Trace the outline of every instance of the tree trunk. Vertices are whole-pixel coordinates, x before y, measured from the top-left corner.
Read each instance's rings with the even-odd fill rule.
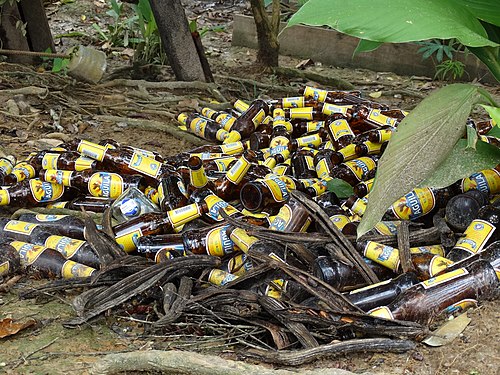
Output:
[[[273,0],[273,5],[271,21],[265,10],[264,1],[262,0],[250,0],[251,7],[257,30],[258,44],[257,62],[267,67],[278,67],[279,45],[278,39],[279,25],[279,21],[280,7],[279,0]]]

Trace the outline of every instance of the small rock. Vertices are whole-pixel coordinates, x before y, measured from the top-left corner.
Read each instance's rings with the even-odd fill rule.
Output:
[[[424,357],[422,353],[417,351],[416,351],[412,353],[412,358],[417,361],[423,361],[424,359]]]

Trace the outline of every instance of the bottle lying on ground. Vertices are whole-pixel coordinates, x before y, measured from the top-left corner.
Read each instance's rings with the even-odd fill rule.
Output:
[[[44,246],[48,248],[54,249],[61,253],[65,258],[95,268],[99,268],[99,260],[89,244],[85,241],[55,234],[51,232],[46,228],[38,224],[0,218],[0,237],[7,238]]]

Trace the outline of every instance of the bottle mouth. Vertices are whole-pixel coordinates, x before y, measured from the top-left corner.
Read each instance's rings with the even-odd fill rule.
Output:
[[[243,207],[249,211],[253,212],[257,211],[262,208],[263,197],[261,191],[255,184],[251,183],[246,183],[242,188],[240,192],[240,199],[242,203]]]

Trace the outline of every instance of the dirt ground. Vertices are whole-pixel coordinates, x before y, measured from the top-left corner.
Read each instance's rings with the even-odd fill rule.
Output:
[[[155,89],[142,86],[131,87],[106,85],[110,78],[145,79],[158,82],[175,80],[169,67],[134,68],[131,64],[129,50],[108,48],[108,67],[104,83],[100,85],[83,84],[63,75],[44,72],[39,68],[0,63],[0,102],[4,103],[0,116],[0,146],[20,158],[53,142],[79,137],[94,140],[112,138],[121,143],[156,151],[166,156],[189,149],[191,145],[164,132],[138,129],[116,119],[110,121],[109,116],[140,119],[175,124],[173,116],[183,110],[191,110],[214,99],[213,92],[198,89],[182,90]],[[8,293],[0,294],[0,319],[8,317],[22,321],[33,317],[38,324],[13,336],[0,339],[0,373],[15,374],[88,374],[91,364],[107,353],[170,347],[189,350],[201,349],[196,344],[182,339],[174,343],[161,338],[139,337],[140,325],[116,325],[106,317],[73,330],[63,328],[61,323],[75,315],[69,304],[74,294],[62,293],[36,300],[19,300],[17,293],[37,286],[42,282],[23,278]],[[422,344],[415,351],[401,355],[389,354],[359,354],[318,361],[306,367],[336,367],[357,372],[368,371],[379,374],[499,374],[500,358],[499,324],[500,310],[496,302],[488,302],[469,313],[471,323],[454,343],[438,348],[430,348]],[[202,39],[220,92],[229,100],[240,99],[251,100],[258,96],[283,97],[283,87],[294,90],[308,82],[300,79],[287,80],[265,72],[253,64],[256,52],[243,48],[231,47],[231,13],[247,11],[247,1],[199,1],[189,0],[185,2],[188,18],[198,17],[198,27],[224,25],[224,32],[208,32]],[[389,72],[345,69],[317,64],[307,69],[351,82],[366,95],[380,91],[382,96],[378,100],[397,108],[411,109],[428,93],[444,84],[425,77],[401,77]],[[105,28],[107,4],[105,0],[82,0],[74,2],[45,2],[53,35],[72,32],[83,33],[76,38],[62,37],[56,39],[60,51],[76,44],[93,44],[97,49],[101,45],[92,24],[98,23]],[[21,112],[12,112],[7,101],[12,98],[12,89],[24,89],[32,92],[14,98]],[[281,56],[280,66],[293,67],[301,60]],[[499,100],[500,88],[486,85],[486,89]],[[253,85],[244,80],[253,80],[258,83]],[[210,352],[219,352],[215,346]]]

